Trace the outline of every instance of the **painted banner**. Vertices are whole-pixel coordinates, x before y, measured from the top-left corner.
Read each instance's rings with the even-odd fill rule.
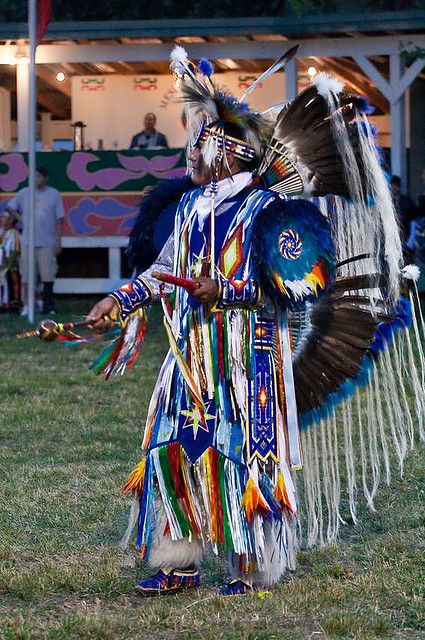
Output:
[[[49,184],[60,191],[63,198],[66,215],[64,232],[64,236],[126,236],[131,229],[143,192],[156,184],[159,180],[179,177],[185,174],[185,154],[180,148],[154,151],[113,151],[49,152],[37,153],[37,165],[45,167],[49,173]],[[13,194],[27,185],[28,174],[27,155],[19,153],[0,154],[0,211],[4,209]]]

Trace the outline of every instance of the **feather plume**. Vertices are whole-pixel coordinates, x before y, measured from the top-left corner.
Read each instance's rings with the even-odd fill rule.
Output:
[[[299,45],[296,45],[283,54],[280,58],[276,61],[262,74],[255,80],[245,92],[239,101],[240,103],[244,102],[247,96],[254,91],[257,86],[267,78],[271,75],[284,67],[293,57],[299,49]]]
[[[406,280],[411,280],[416,281],[419,279],[420,275],[420,270],[418,266],[414,264],[407,264],[402,270],[402,274]]]
[[[213,75],[214,71],[214,67],[212,63],[208,60],[205,58],[201,58],[199,62],[198,68],[200,72],[204,76],[210,78],[212,74]]]
[[[179,46],[175,46],[171,52],[170,56],[171,64],[176,65],[183,64],[181,63],[187,64],[188,60],[188,56],[186,51],[183,47]]]
[[[358,112],[358,99],[354,96],[336,96],[342,89],[342,83],[321,73],[315,83],[302,92],[289,106],[285,106],[278,115],[269,148],[264,156],[259,172],[268,187],[283,193],[323,196],[330,193],[346,197],[351,195],[345,164],[341,155],[337,127],[343,127],[356,159],[358,174],[362,177],[365,172],[362,162],[362,155],[359,151],[359,129],[350,124]],[[281,177],[276,169],[279,167],[278,156],[286,156],[298,172],[300,179],[297,186],[293,179],[288,177],[284,164],[281,163],[284,170]]]
[[[332,94],[335,96],[339,95],[342,91],[344,87],[343,83],[334,77],[328,76],[330,75],[324,73],[320,73],[314,78],[313,83],[316,88],[318,93],[323,97],[328,100]]]

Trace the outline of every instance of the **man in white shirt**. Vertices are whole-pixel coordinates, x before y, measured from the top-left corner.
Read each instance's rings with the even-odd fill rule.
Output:
[[[39,277],[43,285],[43,313],[55,314],[53,289],[54,281],[57,271],[57,256],[61,250],[62,225],[64,216],[64,208],[60,193],[48,184],[48,171],[40,166],[36,171],[35,218],[35,264],[36,278]],[[8,203],[7,210],[18,215],[22,223],[22,248],[20,266],[22,282],[22,296],[23,307],[20,315],[28,315],[28,232],[29,210],[29,188],[25,187],[16,193],[14,197]]]

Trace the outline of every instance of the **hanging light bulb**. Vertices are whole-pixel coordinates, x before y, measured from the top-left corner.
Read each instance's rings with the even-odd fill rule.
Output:
[[[314,78],[317,73],[317,71],[316,67],[312,66],[309,66],[307,70],[307,74],[308,74],[310,78]]]
[[[62,82],[64,81],[66,77],[64,72],[60,71],[56,74],[56,79],[58,82]]]

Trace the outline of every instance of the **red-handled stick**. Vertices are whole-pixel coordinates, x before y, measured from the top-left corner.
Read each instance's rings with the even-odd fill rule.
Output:
[[[171,284],[177,286],[182,287],[190,293],[194,292],[200,286],[198,281],[191,279],[178,277],[168,273],[153,271],[152,276],[161,281],[165,283]]]

